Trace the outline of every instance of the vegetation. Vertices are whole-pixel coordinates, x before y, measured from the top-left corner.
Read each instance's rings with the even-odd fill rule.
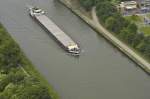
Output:
[[[149,36],[150,34],[150,25],[145,22],[144,19],[145,15],[133,15],[131,16],[125,16],[126,19],[131,22],[135,23],[138,27],[138,31],[142,33],[146,36]],[[148,16],[148,15],[147,14],[147,16]]]
[[[43,79],[38,72],[34,69],[32,65],[25,56],[22,52],[18,45],[15,42],[3,27],[0,23],[0,99],[57,99],[57,97],[52,90],[48,85]],[[26,71],[27,69],[27,73]]]
[[[133,15],[131,16],[126,16],[125,18],[131,22],[140,23],[141,23],[143,19],[144,18],[137,15]]]
[[[129,45],[134,48],[138,51],[142,53],[142,54],[150,59],[150,37],[145,36],[143,33],[139,33],[138,31],[138,27],[135,22],[135,21],[137,22],[142,20],[141,18],[137,16],[133,16],[128,18],[124,18],[119,12],[114,4],[117,2],[124,1],[128,1],[126,0],[79,0],[82,7],[83,7],[88,10],[92,10],[90,9],[95,6],[96,8],[97,15],[99,18],[99,19],[104,26],[115,35],[123,41],[127,43]],[[142,28],[142,30],[146,31],[148,33],[147,31],[149,31],[148,28]]]
[[[142,26],[144,27],[140,27],[139,30],[145,34],[145,36],[149,36],[150,34],[150,26]]]
[[[85,9],[88,10],[89,10],[94,6],[94,2],[91,0],[80,0],[80,2]]]

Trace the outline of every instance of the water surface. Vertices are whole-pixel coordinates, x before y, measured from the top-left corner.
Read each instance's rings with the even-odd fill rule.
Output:
[[[39,71],[48,81],[55,89],[58,93],[62,99],[150,99],[150,77],[140,68],[123,54],[115,48],[102,37],[94,31],[86,24],[56,0],[1,0],[0,5],[0,20],[5,26],[8,30],[14,39],[17,41],[28,57],[33,63]],[[76,41],[79,43],[84,52],[83,52],[79,58],[75,58],[69,55],[63,50],[59,46],[52,38],[49,34],[42,29],[29,15],[26,6],[29,5],[36,5],[42,8],[47,11],[47,16],[53,20],[58,26]]]

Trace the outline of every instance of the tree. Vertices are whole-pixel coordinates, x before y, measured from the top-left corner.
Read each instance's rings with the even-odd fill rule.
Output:
[[[81,5],[87,10],[91,10],[91,9],[94,5],[95,1],[93,0],[79,0]]]
[[[0,94],[0,99],[9,99],[9,96],[2,94]]]
[[[130,32],[135,33],[137,33],[137,29],[138,29],[136,25],[137,24],[131,23],[130,23],[127,28]]]
[[[110,31],[114,31],[114,26],[116,22],[117,21],[113,18],[115,17],[110,17],[106,20],[105,24],[107,29],[112,30]]]
[[[11,83],[16,84],[24,80],[25,79],[25,75],[26,74],[22,73],[22,71],[18,71],[14,73],[13,72],[9,73],[9,77],[11,80],[10,81]]]
[[[120,38],[130,44],[132,44],[134,40],[134,38],[136,34],[137,33],[131,32],[130,31],[128,28],[124,28],[123,31],[122,29],[119,35]]]
[[[139,49],[140,53],[141,51],[145,56],[150,58],[150,36],[144,38],[144,42],[142,44]]]
[[[4,44],[0,46],[0,66],[3,70],[8,71],[13,67],[17,67],[21,65],[22,65],[22,54],[20,49],[16,43],[12,40],[8,40],[6,41],[4,42],[6,43],[2,43]]]
[[[17,95],[18,99],[51,99],[50,94],[49,96],[48,89],[47,88],[41,85],[34,85],[30,86],[26,86],[21,90],[20,91]]]
[[[136,48],[136,46],[137,46],[142,43],[142,42],[144,39],[144,34],[142,33],[137,33],[135,36],[131,45]]]
[[[97,14],[101,21],[105,22],[107,18],[114,15],[117,11],[116,7],[109,2],[107,1],[103,2],[99,2],[96,6],[96,10]]]

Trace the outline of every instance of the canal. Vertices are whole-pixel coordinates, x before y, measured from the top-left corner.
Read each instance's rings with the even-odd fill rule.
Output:
[[[54,88],[58,93],[62,99],[149,99],[150,95],[150,77],[140,68],[133,62],[109,43],[105,39],[99,35],[94,31],[86,24],[56,0],[1,0],[0,5],[0,20],[4,25],[12,36],[19,44],[28,57],[33,63],[39,71],[48,81]],[[80,57],[76,58],[69,55],[63,50],[57,44],[48,33],[43,30],[29,15],[26,6],[30,5],[36,5],[42,8],[47,11],[47,16],[53,20],[59,27],[76,41],[79,43],[83,51]]]

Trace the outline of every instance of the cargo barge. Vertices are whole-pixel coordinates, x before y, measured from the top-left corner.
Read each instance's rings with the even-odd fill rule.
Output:
[[[30,7],[29,9],[31,17],[32,17],[38,21],[50,34],[51,32],[51,34],[63,47],[66,51],[74,55],[79,55],[80,53],[80,49],[77,43],[76,43],[66,34],[51,20],[45,15],[45,11],[39,8],[35,7]]]

